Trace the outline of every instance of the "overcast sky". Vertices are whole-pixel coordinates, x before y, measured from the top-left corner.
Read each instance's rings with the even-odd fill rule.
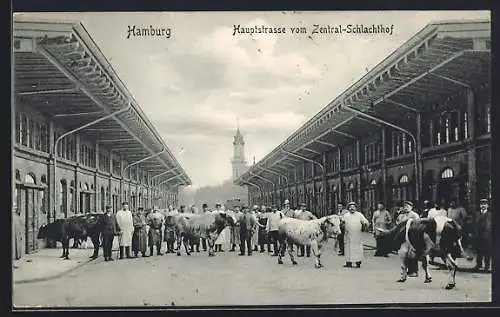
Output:
[[[232,142],[238,116],[246,144],[245,151],[248,162],[258,161],[359,78],[431,21],[457,19],[489,19],[489,12],[448,11],[394,12],[273,12],[127,13],[58,13],[28,14],[43,18],[80,20],[146,114],[156,127],[191,178],[195,186],[216,185],[231,177]],[[324,25],[353,24],[394,24],[394,35],[357,35],[309,34],[314,24]],[[286,27],[287,35],[233,35],[234,24],[244,26],[262,25]],[[172,38],[126,38],[129,26],[172,28]],[[290,27],[303,26],[308,27],[308,34],[302,35],[291,34]]]

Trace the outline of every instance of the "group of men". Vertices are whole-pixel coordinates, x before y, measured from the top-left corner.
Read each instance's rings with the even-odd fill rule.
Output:
[[[379,250],[379,239],[381,232],[389,230],[393,226],[410,219],[415,219],[443,215],[455,220],[459,226],[464,227],[467,215],[463,208],[457,206],[452,202],[448,210],[442,208],[440,203],[431,208],[429,201],[424,201],[423,208],[420,214],[414,211],[414,204],[410,201],[405,201],[393,217],[382,203],[378,203],[370,221],[360,212],[355,202],[348,203],[345,209],[343,204],[338,204],[336,212],[341,218],[341,233],[337,239],[339,255],[345,257],[345,267],[353,267],[360,268],[363,258],[363,250],[362,231],[369,231],[370,223],[377,243],[375,256],[388,257],[388,254]],[[172,226],[165,226],[165,214],[155,208],[147,215],[141,206],[135,211],[131,211],[127,202],[122,202],[122,208],[114,216],[110,206],[106,206],[104,230],[102,234],[105,261],[113,260],[111,252],[114,237],[119,236],[119,259],[138,257],[139,253],[144,257],[152,256],[155,246],[157,255],[163,255],[161,248],[162,240],[166,241],[166,253],[174,253],[175,233]],[[265,252],[264,248],[267,243],[267,252],[276,257],[280,249],[278,238],[279,223],[284,216],[304,220],[318,219],[315,215],[306,209],[306,204],[300,202],[298,210],[291,208],[289,200],[285,200],[281,210],[275,207],[255,206],[251,209],[247,206],[236,206],[232,212],[236,220],[235,226],[224,228],[215,242],[214,252],[224,252],[223,245],[229,244],[231,253],[239,246],[239,255],[251,255],[255,251]],[[492,223],[488,200],[480,199],[480,215],[477,220],[476,246],[477,258],[476,269],[480,269],[484,266],[486,270],[490,269],[492,245],[491,240]],[[202,238],[196,241],[190,241],[191,252],[200,252],[200,243],[204,251],[207,251],[207,240]],[[216,204],[214,210],[210,210],[207,204],[203,204],[201,212],[226,212],[223,204]],[[298,257],[305,256],[310,257],[310,247],[296,245]],[[166,214],[186,213],[185,206],[181,206],[179,212],[170,206]],[[408,276],[417,276],[417,266],[408,268]],[[191,207],[191,213],[197,213],[196,207]],[[149,246],[149,255],[147,255],[147,246]]]
[[[155,207],[150,213],[146,214],[144,208],[140,207],[136,210],[130,211],[128,202],[122,202],[122,208],[114,215],[110,206],[106,206],[102,235],[102,244],[105,261],[112,261],[112,247],[115,236],[118,236],[119,244],[119,259],[138,257],[139,253],[144,257],[153,256],[154,249],[156,246],[157,255],[164,255],[161,251],[162,235],[161,231],[164,220],[163,214]],[[149,255],[147,255],[147,247],[149,244]]]

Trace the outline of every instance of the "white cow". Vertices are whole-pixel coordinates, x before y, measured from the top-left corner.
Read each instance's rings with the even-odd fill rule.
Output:
[[[327,244],[328,238],[335,237],[340,233],[340,219],[338,215],[332,215],[313,220],[301,220],[287,217],[283,217],[280,222],[278,230],[278,237],[280,244],[280,249],[278,261],[279,264],[283,264],[282,258],[288,244],[289,255],[293,265],[298,265],[293,256],[292,245],[295,244],[301,246],[310,246],[314,256],[316,257],[316,262],[315,267],[320,268],[323,266],[320,261],[321,252],[323,247]]]

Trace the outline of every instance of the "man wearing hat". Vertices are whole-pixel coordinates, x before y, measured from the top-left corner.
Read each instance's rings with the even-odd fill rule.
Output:
[[[491,213],[489,210],[489,203],[487,199],[480,199],[480,212],[477,218],[476,250],[477,251],[476,264],[475,269],[480,270],[483,265],[483,258],[484,260],[484,267],[485,271],[489,271],[490,267],[490,263],[492,250],[492,224]]]
[[[240,249],[240,256],[245,256],[245,248],[247,251],[247,255],[251,256],[254,249],[254,244],[253,246],[252,238],[257,230],[258,222],[257,217],[246,207],[244,207],[242,216],[239,222],[240,224],[240,242],[241,240]]]
[[[290,208],[290,203],[288,199],[287,198],[284,202],[284,206],[282,212],[285,216],[289,217],[293,217],[295,212],[295,211]]]
[[[254,232],[253,233],[251,237],[251,244],[253,248],[253,251],[257,252],[258,250],[258,231],[259,231],[257,227],[256,226],[252,232]],[[254,219],[257,224],[258,222],[259,205],[254,205],[250,213]]]
[[[420,218],[418,214],[417,213],[413,211],[413,203],[410,201],[404,201],[403,204],[403,208],[398,216],[396,220],[396,225],[409,219],[418,219]],[[408,276],[411,277],[417,277],[418,275],[418,261],[411,261],[408,265]]]
[[[174,253],[174,245],[176,238],[176,236],[174,226],[170,225],[165,225],[164,228],[164,241],[166,241],[166,253]],[[179,212],[171,207],[166,214],[167,218],[169,216],[174,216],[178,214],[179,214]]]
[[[207,250],[207,242],[205,238],[201,238],[201,244],[204,252],[208,251]],[[202,214],[210,212],[209,208],[208,210],[208,205],[207,203],[203,203],[201,212]]]
[[[296,212],[295,214],[295,218],[301,220],[313,220],[318,218],[313,214],[310,211],[306,210],[306,204],[304,203],[300,203],[299,208]],[[302,246],[298,246],[299,257],[303,257],[304,255],[304,250],[305,252],[307,257],[310,257],[311,250],[311,246],[304,247],[303,244]]]
[[[345,226],[342,220],[341,222],[341,233],[338,237],[336,241],[336,244],[338,244],[339,248],[338,256],[344,256],[344,244],[345,230]],[[342,203],[338,203],[337,207],[337,211],[336,214],[342,219],[344,215],[348,212],[344,207]]]
[[[112,209],[109,205],[104,208],[106,209],[103,220],[102,239],[104,257],[105,261],[113,261],[112,254],[112,248],[113,244],[114,236],[118,234],[118,227],[115,215],[112,213]]]
[[[220,233],[216,240],[214,245],[215,245],[214,251],[217,252],[226,252],[222,249],[222,245],[226,243],[228,234],[228,228],[224,228]],[[221,203],[217,203],[216,205],[215,203],[215,210],[212,212],[217,213],[223,212]]]
[[[147,241],[146,218],[144,214],[144,207],[138,207],[137,211],[133,212],[133,219],[134,231],[132,239],[132,252],[134,252],[134,257],[137,257],[140,251],[143,257],[148,257],[146,254],[147,245]]]
[[[236,247],[236,245],[240,245],[240,232],[239,221],[242,215],[241,209],[238,205],[234,207],[234,216],[236,220],[236,222],[234,226],[232,226],[231,230],[230,241],[231,247],[230,252],[234,252]]]
[[[377,210],[373,213],[372,220],[372,224],[374,236],[376,240],[376,249],[375,256],[381,256],[388,257],[388,253],[381,253],[379,245],[381,244],[379,243],[381,232],[388,230],[392,221],[389,211],[385,208],[382,202],[377,203]]]
[[[423,209],[421,214],[420,215],[421,218],[425,218],[429,216],[428,215],[430,210],[430,201],[428,200],[424,200],[423,205]]]
[[[162,238],[162,234],[161,229],[164,222],[164,218],[163,213],[162,215],[156,207],[148,216],[147,222],[150,228],[148,235],[148,242],[150,250],[150,256],[154,255],[153,254],[154,246],[156,246],[157,254],[160,256],[164,254],[161,251]]]
[[[403,209],[402,209],[397,217],[396,221],[396,225],[409,219],[419,219],[420,217],[417,213],[413,211],[413,208],[414,204],[410,201],[404,201],[403,204]]]
[[[278,256],[279,249],[278,240],[278,233],[279,225],[280,221],[283,217],[284,216],[282,212],[277,210],[277,208],[273,208],[271,214],[269,214],[266,225],[266,231],[268,235],[270,241],[273,245],[273,252],[272,256]]]
[[[116,217],[117,224],[120,230],[119,240],[120,252],[120,259],[124,259],[124,248],[127,258],[132,258],[130,254],[130,247],[132,243],[132,238],[134,230],[133,221],[133,217],[131,211],[129,210],[129,206],[128,202],[122,202],[122,209],[117,212]]]
[[[357,211],[357,206],[355,202],[351,202],[347,204],[347,206],[349,212],[344,214],[343,219],[345,226],[345,241],[344,239],[345,247],[344,246],[346,262],[345,267],[351,268],[354,261],[356,263],[356,267],[360,268],[363,257],[363,252],[362,235],[363,227],[367,227],[369,225],[369,221],[365,218],[363,214]]]

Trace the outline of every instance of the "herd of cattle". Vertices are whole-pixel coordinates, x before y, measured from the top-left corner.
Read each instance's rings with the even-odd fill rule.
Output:
[[[430,257],[440,257],[448,268],[449,281],[445,289],[452,289],[455,285],[455,274],[457,269],[456,258],[465,255],[461,242],[461,228],[451,219],[444,217],[412,219],[403,222],[390,230],[383,232],[379,247],[385,252],[397,251],[400,255],[402,272],[399,282],[407,281],[407,269],[410,263],[420,261],[425,272],[425,284],[432,281],[428,268]],[[183,243],[187,255],[190,255],[190,242],[199,239],[206,239],[209,248],[208,255],[214,256],[214,244],[219,235],[225,227],[238,226],[248,228],[247,219],[251,219],[230,211],[223,212],[211,212],[198,214],[184,213],[173,214],[165,213],[165,226],[169,226],[175,231],[177,239],[177,255],[181,256],[181,247]],[[301,220],[282,216],[278,230],[279,254],[278,263],[282,264],[282,258],[287,248],[292,263],[296,265],[292,250],[292,245],[311,247],[312,252],[316,259],[315,268],[323,267],[320,260],[322,250],[330,238],[336,239],[341,232],[341,218],[337,215],[331,215],[313,220]],[[104,214],[98,213],[89,213],[55,221],[40,228],[37,238],[61,242],[63,249],[62,258],[69,259],[69,243],[73,238],[75,247],[78,241],[85,241],[90,237],[94,247],[92,258],[97,258],[101,243],[100,238],[103,227]]]

